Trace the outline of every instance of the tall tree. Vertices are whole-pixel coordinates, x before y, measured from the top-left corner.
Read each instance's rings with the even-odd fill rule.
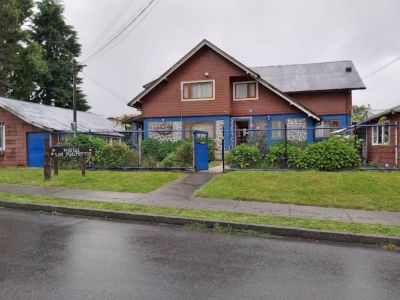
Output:
[[[81,45],[78,43],[77,34],[73,27],[66,24],[63,15],[64,9],[58,0],[42,0],[38,5],[38,13],[33,17],[32,32],[32,39],[43,48],[43,54],[49,71],[42,75],[39,81],[39,87],[32,100],[36,102],[41,102],[45,104],[51,104],[51,99],[55,99],[56,106],[68,108],[72,108],[72,78],[74,62],[81,53]],[[80,87],[82,80],[79,76],[77,79],[77,109],[85,111],[90,108]],[[77,64],[77,71],[83,70],[83,65]]]
[[[352,108],[352,122],[358,123],[368,118],[369,111],[370,109],[369,104],[368,106],[364,105],[353,105]]]
[[[11,77],[15,71],[21,69],[21,62],[19,57],[26,45],[26,39],[28,35],[28,31],[23,29],[23,25],[32,14],[33,0],[0,0],[0,96],[8,96],[12,87]]]

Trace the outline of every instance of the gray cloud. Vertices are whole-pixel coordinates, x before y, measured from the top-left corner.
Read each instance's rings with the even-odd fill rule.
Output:
[[[85,72],[99,83],[112,90],[117,95],[112,95],[88,79],[84,80],[84,89],[93,111],[107,116],[135,112],[125,104],[140,91],[143,84],[154,79],[167,69],[205,37],[240,61],[249,66],[254,66],[344,60],[353,60],[362,77],[400,55],[400,1],[394,0],[369,1],[365,0],[336,0],[332,1],[312,0],[283,1],[239,0],[161,0],[157,7],[146,18],[128,37],[110,52],[88,64]],[[66,20],[78,30],[84,58],[100,45],[91,45],[127,0],[64,0]],[[385,108],[400,104],[399,87],[400,61],[365,81],[368,90],[354,92],[353,103],[358,104],[370,104],[375,108]],[[133,0],[132,4],[113,30],[118,28],[144,4],[145,0]]]

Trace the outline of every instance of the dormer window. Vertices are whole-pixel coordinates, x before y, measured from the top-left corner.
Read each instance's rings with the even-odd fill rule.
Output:
[[[256,81],[247,81],[245,82],[237,82],[233,83],[233,93],[234,99],[235,101],[244,100],[254,100],[258,99],[258,86]]]
[[[182,93],[182,101],[187,101],[208,100],[214,100],[215,98],[214,93],[215,95],[215,84],[214,80],[204,80],[200,81],[191,81],[183,82],[181,83]]]

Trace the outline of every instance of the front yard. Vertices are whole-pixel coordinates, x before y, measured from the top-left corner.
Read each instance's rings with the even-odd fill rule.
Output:
[[[290,171],[238,171],[218,175],[197,192],[197,196],[212,198],[224,198],[240,200],[249,200],[329,207],[362,209],[369,210],[377,210],[400,211],[400,172],[377,172],[373,171],[357,172],[329,172],[307,171],[302,172]]]
[[[87,171],[86,176],[82,177],[80,170],[60,170],[58,176],[52,176],[51,181],[44,182],[43,170],[38,169],[5,168],[0,170],[0,183],[23,184],[50,187],[61,187],[105,191],[131,192],[144,193],[150,192],[169,182],[173,181],[183,176],[183,173],[175,172],[157,172],[139,171],[135,172],[113,171]]]

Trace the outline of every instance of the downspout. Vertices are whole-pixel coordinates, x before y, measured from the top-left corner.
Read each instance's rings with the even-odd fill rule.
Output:
[[[399,153],[398,140],[398,123],[396,120],[395,125],[396,125],[395,128],[395,165],[397,169],[398,167],[398,157]]]

